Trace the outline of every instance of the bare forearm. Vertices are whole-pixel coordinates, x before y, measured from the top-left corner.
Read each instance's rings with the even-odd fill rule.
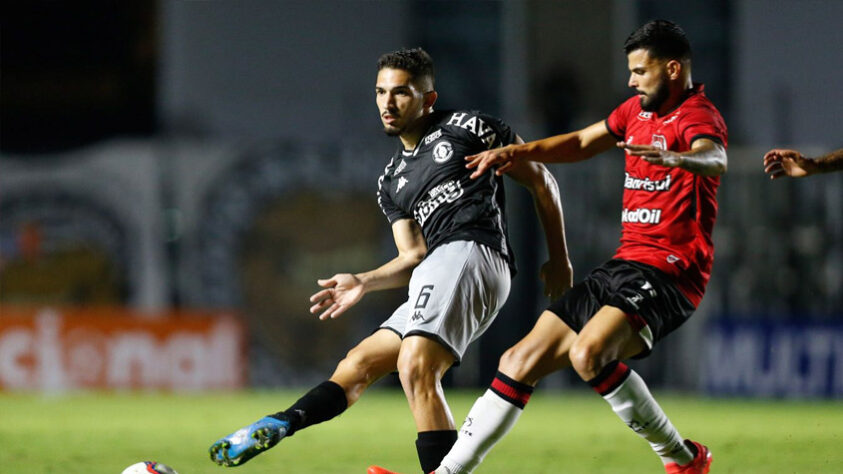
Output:
[[[418,252],[404,255],[400,254],[396,257],[388,262],[373,270],[354,275],[362,282],[365,292],[376,291],[406,286],[409,282],[413,270],[421,261],[424,257],[424,253]]]
[[[727,171],[727,156],[725,148],[719,143],[708,139],[700,139],[693,142],[691,150],[681,153],[660,148],[653,145],[637,145],[618,141],[617,146],[624,149],[629,156],[639,156],[649,163],[670,167],[678,167],[699,175],[710,176],[719,176]]]
[[[682,159],[679,167],[693,173],[705,176],[718,176],[726,172],[726,166],[724,162],[716,157],[693,155],[682,155]]]
[[[713,143],[709,146],[702,146],[680,154],[680,160],[679,167],[693,173],[705,176],[718,176],[724,174],[727,169],[727,158],[725,150],[722,145]]]
[[[603,123],[599,122],[578,131],[554,136],[522,144],[518,144],[483,152],[476,155],[467,156],[467,168],[476,168],[470,178],[476,179],[489,169],[496,167],[496,174],[501,175],[510,171],[518,162],[559,163],[566,163],[579,161],[589,158],[610,148],[614,144],[614,140]]]
[[[823,173],[843,170],[843,149],[838,149],[840,150],[833,151],[827,154],[813,159],[815,166],[815,171],[819,173]]]
[[[526,143],[517,147],[514,151],[516,158],[545,163],[564,163],[580,161],[588,158],[585,153],[576,132],[566,134],[558,135]]]
[[[549,256],[552,261],[568,261],[568,253],[564,225],[564,218],[558,186],[556,181],[546,169],[542,174],[543,184],[532,191],[536,210],[543,228],[548,249]]]

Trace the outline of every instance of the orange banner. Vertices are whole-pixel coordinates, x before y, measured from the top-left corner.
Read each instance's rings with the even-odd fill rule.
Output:
[[[233,313],[189,311],[144,313],[121,308],[20,308],[4,306],[0,308],[0,389],[55,391],[86,389],[141,389],[196,390],[241,388],[245,383],[246,365],[243,325]]]

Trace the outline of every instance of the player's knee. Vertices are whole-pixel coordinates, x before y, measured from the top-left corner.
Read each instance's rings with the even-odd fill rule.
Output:
[[[410,353],[402,352],[397,364],[399,373],[399,378],[405,386],[408,384],[417,384],[423,379],[425,374],[429,372],[429,364],[425,362],[424,357],[416,357],[414,353]]]
[[[591,341],[583,341],[578,339],[572,346],[569,352],[569,358],[574,369],[584,381],[591,380],[598,375],[604,366],[602,345]]]
[[[343,374],[346,378],[355,380],[359,383],[370,383],[384,375],[376,357],[368,353],[357,348],[354,348],[348,352],[345,358],[338,365],[337,372]]]
[[[436,364],[422,353],[414,351],[402,351],[398,361],[399,378],[405,391],[410,395],[417,395],[437,390],[436,386],[441,376],[440,371]]]

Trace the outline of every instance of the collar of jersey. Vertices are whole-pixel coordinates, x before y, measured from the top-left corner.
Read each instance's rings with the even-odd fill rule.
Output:
[[[658,120],[662,120],[669,117],[673,115],[690,99],[696,95],[700,94],[704,92],[704,83],[693,83],[692,88],[685,90],[686,96],[675,107],[663,115],[653,112],[653,118]]]
[[[407,157],[411,156],[415,157],[422,145],[425,138],[432,133],[432,129],[438,127],[436,116],[441,115],[448,113],[448,111],[436,111],[428,116],[430,122],[427,127],[424,134],[423,133],[418,142],[412,151],[409,151],[403,148],[403,145],[399,144],[402,156]]]

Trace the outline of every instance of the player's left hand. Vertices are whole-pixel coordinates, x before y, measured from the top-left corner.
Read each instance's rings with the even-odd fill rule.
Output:
[[[543,294],[554,301],[560,297],[573,286],[573,269],[569,259],[564,261],[551,260],[543,264],[540,271],[540,278],[544,284]]]
[[[770,179],[776,179],[789,176],[795,178],[804,177],[814,173],[816,165],[812,159],[806,157],[798,151],[787,149],[774,149],[767,152],[763,158],[764,170],[770,177]]]
[[[626,143],[622,141],[617,143],[617,147],[625,150],[630,155],[635,156],[639,156],[649,163],[670,167],[678,167],[682,164],[683,158],[679,153],[661,149],[651,145],[637,145]]]

